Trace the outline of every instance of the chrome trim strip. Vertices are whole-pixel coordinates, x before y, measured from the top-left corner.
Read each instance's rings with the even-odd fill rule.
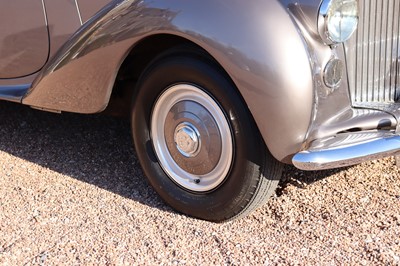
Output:
[[[296,154],[292,160],[293,164],[298,168],[302,170],[321,170],[354,165],[363,162],[377,159],[395,155],[400,152],[400,136],[391,134],[391,137],[378,138],[370,141],[348,146],[331,149],[324,149],[313,151],[303,151]]]
[[[20,85],[16,85],[0,86],[0,100],[4,100],[9,101],[21,103],[23,97],[27,92],[31,86],[31,84],[22,84]]]
[[[75,0],[75,4],[79,18],[80,24],[83,25],[83,22],[80,10],[79,5],[77,0]]]
[[[331,0],[325,0],[321,2],[320,8],[318,14],[317,26],[319,34],[321,38],[325,44],[330,45],[334,44],[334,43],[329,37],[329,35],[327,27],[327,19],[329,8],[331,4]]]
[[[44,0],[42,0],[42,4],[44,17],[47,28],[49,24],[48,23],[48,19],[47,15],[46,6]]]

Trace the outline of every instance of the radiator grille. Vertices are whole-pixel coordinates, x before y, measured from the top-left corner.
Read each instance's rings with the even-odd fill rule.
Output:
[[[399,50],[400,46],[399,40],[400,28],[400,0],[359,0],[360,12],[358,29],[354,35],[345,45],[350,91],[352,101],[354,105],[362,105],[366,103],[392,103],[399,100],[398,90],[400,81],[399,74],[400,69],[399,58],[400,54]]]

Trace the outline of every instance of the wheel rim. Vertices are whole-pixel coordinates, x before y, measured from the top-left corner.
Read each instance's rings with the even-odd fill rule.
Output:
[[[179,185],[186,189],[197,192],[204,192],[212,190],[219,186],[224,180],[230,169],[233,157],[233,144],[230,126],[222,110],[212,97],[196,86],[188,84],[177,84],[164,91],[156,101],[151,117],[151,136],[155,152],[161,166],[168,176]]]

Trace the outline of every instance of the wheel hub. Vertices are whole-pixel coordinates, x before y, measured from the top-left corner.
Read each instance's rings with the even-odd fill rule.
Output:
[[[198,131],[192,124],[187,122],[183,122],[178,125],[175,130],[174,139],[177,148],[180,153],[184,156],[188,158],[194,157],[199,153],[201,144],[200,139],[200,135]]]
[[[165,119],[164,130],[164,137],[169,153],[176,164],[183,170],[191,174],[200,176],[212,172],[217,165],[221,158],[222,148],[222,139],[218,125],[213,117],[204,106],[197,102],[190,100],[183,100],[176,103],[169,109]]]

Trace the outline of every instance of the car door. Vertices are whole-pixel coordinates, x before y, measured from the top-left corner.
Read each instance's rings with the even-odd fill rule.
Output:
[[[29,75],[36,72],[41,69],[48,59],[49,49],[49,40],[48,31],[46,19],[45,9],[42,0],[14,0],[10,1],[1,1],[0,8],[0,78],[5,79],[16,78]]]

